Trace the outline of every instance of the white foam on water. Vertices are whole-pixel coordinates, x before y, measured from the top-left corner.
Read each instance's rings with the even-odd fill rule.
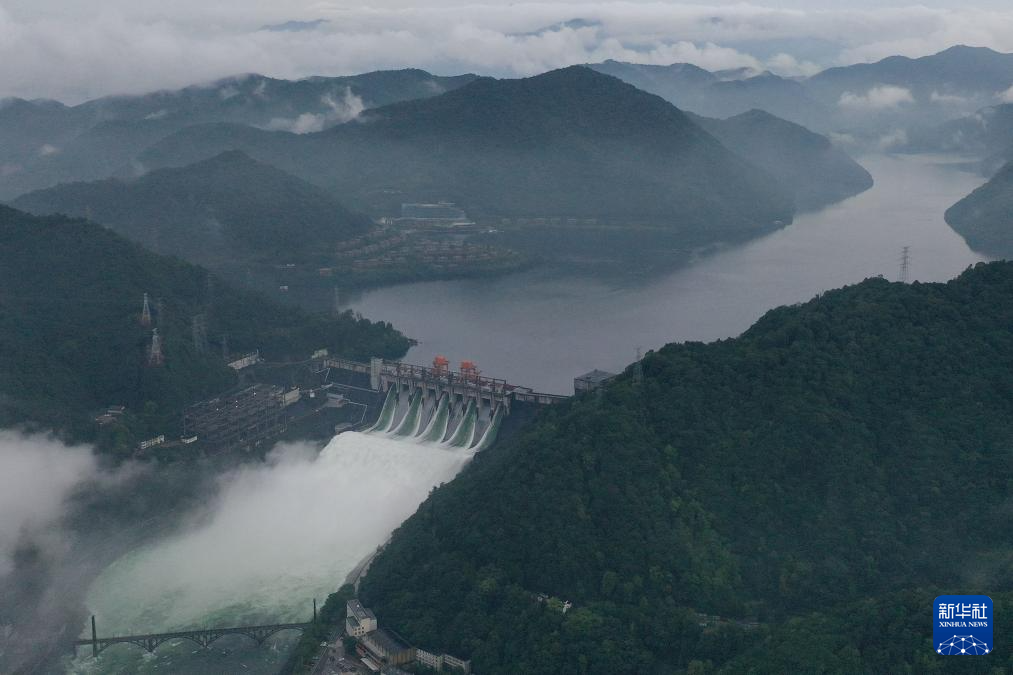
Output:
[[[105,570],[89,589],[86,602],[89,611],[98,616],[101,635],[145,633],[246,621],[308,620],[312,597],[321,599],[338,587],[357,563],[374,551],[405,518],[412,514],[434,486],[452,479],[474,453],[468,449],[443,447],[380,435],[349,432],[335,437],[317,457],[299,446],[280,449],[268,463],[240,470],[224,481],[219,495],[207,518],[177,535],[127,554]]]

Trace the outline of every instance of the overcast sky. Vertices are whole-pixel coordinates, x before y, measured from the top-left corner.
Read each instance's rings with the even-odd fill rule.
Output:
[[[418,67],[442,74],[470,72],[500,76],[524,76],[566,65],[612,58],[654,64],[688,61],[709,69],[751,66],[790,75],[807,74],[827,66],[879,59],[894,54],[921,56],[961,43],[1013,52],[1013,0],[923,0],[918,5],[860,0],[766,0],[762,2],[667,2],[628,0],[621,2],[463,2],[452,0],[381,0],[368,3],[309,0],[0,0],[0,96],[47,97],[73,102],[111,93],[134,93],[182,86],[249,71],[285,78],[356,73],[377,69]],[[306,22],[293,30],[268,29],[287,22]]]

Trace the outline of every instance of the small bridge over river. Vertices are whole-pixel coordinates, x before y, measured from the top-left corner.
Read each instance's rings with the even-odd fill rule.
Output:
[[[91,646],[93,656],[97,657],[101,652],[113,645],[123,643],[136,645],[152,654],[158,647],[166,642],[183,639],[192,641],[203,649],[209,648],[212,643],[227,635],[240,635],[250,638],[259,646],[276,633],[288,630],[303,631],[317,621],[316,600],[313,602],[313,618],[311,622],[270,624],[234,627],[209,627],[193,630],[108,637],[98,637],[96,627],[95,617],[91,616],[91,638],[78,639],[73,642],[73,651],[82,646]]]

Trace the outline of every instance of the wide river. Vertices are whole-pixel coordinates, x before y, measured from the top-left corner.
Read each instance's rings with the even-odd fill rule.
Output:
[[[981,259],[943,221],[943,211],[983,182],[982,177],[959,170],[940,157],[876,155],[859,160],[874,176],[875,186],[867,192],[823,210],[798,216],[792,225],[753,242],[704,257],[674,272],[645,281],[616,281],[536,269],[504,278],[421,283],[375,290],[351,299],[349,307],[368,317],[388,320],[419,342],[405,360],[428,364],[437,353],[456,361],[471,358],[488,375],[551,393],[571,394],[573,377],[596,368],[617,372],[635,359],[637,349],[654,349],[672,341],[711,340],[739,335],[771,307],[807,300],[820,292],[878,275],[897,280],[903,246],[910,246],[910,280],[945,281]]]

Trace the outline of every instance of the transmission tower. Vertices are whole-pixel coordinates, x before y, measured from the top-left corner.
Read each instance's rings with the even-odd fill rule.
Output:
[[[142,312],[140,319],[140,324],[145,327],[150,327],[152,320],[151,312],[149,302],[148,294],[144,292]]]
[[[230,359],[230,355],[228,343],[228,338],[226,334],[223,334],[221,338],[222,357],[224,361],[228,362]]]
[[[338,286],[334,286],[333,291],[333,312],[336,316],[341,314],[340,301],[340,290]]]
[[[163,365],[164,361],[164,357],[161,345],[161,339],[158,333],[158,329],[156,328],[152,330],[151,343],[148,356],[148,365],[155,367]]]
[[[194,351],[198,354],[205,354],[208,348],[206,316],[202,313],[192,316],[192,332]]]
[[[900,265],[900,283],[907,283],[909,279],[910,255],[910,246],[903,246],[902,251]]]

